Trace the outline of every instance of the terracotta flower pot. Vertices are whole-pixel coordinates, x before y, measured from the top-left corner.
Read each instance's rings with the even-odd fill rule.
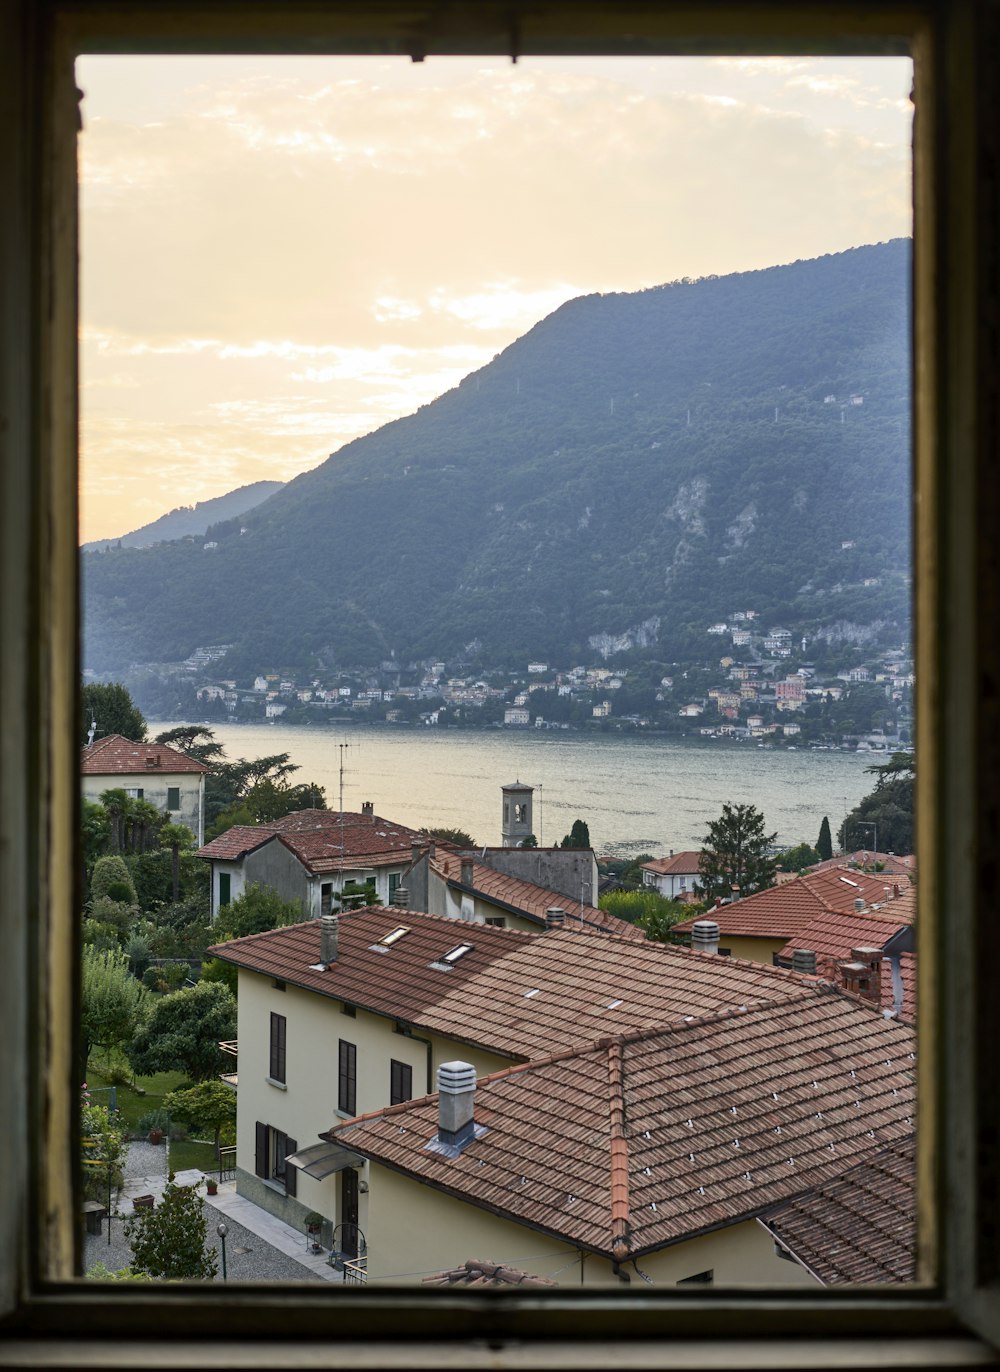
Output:
[[[163,1134],[161,1128],[155,1127],[149,1131],[148,1138],[149,1143],[156,1145],[162,1144],[163,1139]]]

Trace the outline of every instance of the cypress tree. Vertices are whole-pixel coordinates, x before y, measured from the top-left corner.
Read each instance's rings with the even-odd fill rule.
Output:
[[[819,833],[816,845],[816,849],[819,854],[821,860],[828,860],[833,857],[831,831],[828,817],[824,816]]]

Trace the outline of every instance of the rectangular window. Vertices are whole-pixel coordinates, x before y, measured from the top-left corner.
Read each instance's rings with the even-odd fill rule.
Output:
[[[320,910],[321,917],[331,914],[333,894],[333,887],[332,883],[322,883],[320,890],[321,897]]]
[[[270,1032],[269,1075],[272,1080],[282,1083],[286,1081],[286,1016],[271,1012],[270,1017]]]
[[[356,1045],[348,1041],[339,1040],[338,1092],[338,1111],[352,1115],[356,1114]]]
[[[408,1064],[395,1060],[391,1060],[390,1067],[390,1104],[392,1105],[412,1100],[412,1067]]]
[[[144,799],[144,788],[130,787],[126,789],[126,794],[133,799]]]
[[[506,927],[506,918],[503,916],[487,916],[484,921],[488,926],[504,928]]]
[[[167,803],[166,807],[168,811],[178,811],[180,808],[180,787],[168,787],[167,794]]]
[[[286,1165],[286,1158],[296,1152],[298,1144],[283,1131],[258,1120],[255,1126],[256,1145],[255,1160],[255,1171],[257,1176],[264,1180],[276,1183],[284,1187],[287,1195],[295,1197],[297,1185],[297,1168]]]
[[[401,881],[401,873],[390,873],[388,880],[388,900],[391,905],[396,891]]]
[[[227,873],[220,873],[219,878],[219,892],[218,905],[219,909],[228,905],[231,901],[231,874]]]

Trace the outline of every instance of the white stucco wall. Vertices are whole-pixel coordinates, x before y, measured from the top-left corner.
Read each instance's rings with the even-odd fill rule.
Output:
[[[204,774],[187,772],[174,774],[156,771],[152,773],[132,773],[121,775],[96,775],[86,774],[81,777],[82,796],[93,802],[98,802],[102,794],[110,789],[143,790],[142,799],[170,818],[171,822],[183,824],[189,828],[200,847],[204,842],[203,802],[204,790]],[[168,810],[168,790],[175,787],[179,792],[179,806]]]

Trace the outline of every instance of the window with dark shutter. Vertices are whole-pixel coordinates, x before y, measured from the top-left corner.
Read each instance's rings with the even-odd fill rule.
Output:
[[[286,1017],[272,1012],[270,1016],[270,1034],[269,1077],[276,1082],[285,1083],[286,1077]]]
[[[268,1153],[269,1133],[268,1126],[260,1121],[255,1123],[255,1172],[258,1177],[265,1178],[269,1176]]]
[[[291,1197],[295,1197],[297,1189],[297,1176],[298,1170],[294,1165],[290,1165],[283,1160],[283,1166],[286,1194]],[[286,1159],[297,1151],[298,1145],[296,1140],[286,1136],[284,1148],[284,1159]]]
[[[176,811],[180,809],[180,787],[168,787],[167,792],[167,811]]]
[[[390,1067],[390,1104],[398,1104],[412,1099],[412,1067],[408,1064],[395,1060],[391,1060]]]
[[[338,1101],[338,1110],[352,1115],[356,1113],[356,1044],[340,1039],[339,1044]]]

